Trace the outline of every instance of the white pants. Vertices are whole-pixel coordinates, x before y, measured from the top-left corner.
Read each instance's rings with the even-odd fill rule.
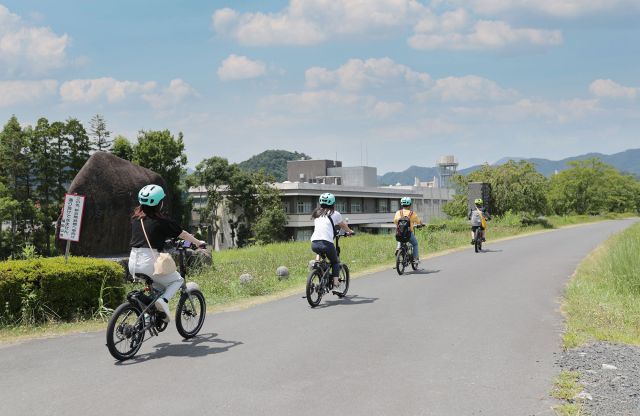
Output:
[[[162,297],[168,301],[172,298],[182,285],[183,279],[177,271],[166,275],[154,275],[154,264],[155,258],[158,254],[157,250],[146,248],[132,248],[129,259],[129,271],[134,278],[136,273],[142,273],[147,275],[153,279],[153,287],[163,292]]]

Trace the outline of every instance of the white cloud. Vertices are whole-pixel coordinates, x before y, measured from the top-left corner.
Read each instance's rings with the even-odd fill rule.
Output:
[[[263,62],[251,60],[244,56],[240,56],[232,54],[223,61],[217,72],[219,78],[223,81],[239,80],[248,79],[259,77],[266,73],[266,67]]]
[[[105,99],[110,103],[121,101],[133,94],[137,94],[151,91],[156,88],[156,82],[150,82],[142,83],[131,81],[121,81],[108,77],[93,79],[81,79],[68,81],[63,83],[60,88],[60,94],[63,101],[72,102],[82,102],[87,103]]]
[[[422,21],[416,25],[416,33],[407,41],[411,47],[421,50],[446,49],[463,50],[493,50],[516,47],[528,47],[553,46],[561,44],[563,40],[562,33],[558,30],[545,30],[529,28],[514,28],[506,22],[485,20],[478,21],[465,31],[448,31],[440,24],[436,24],[432,21]]]
[[[37,81],[0,81],[0,107],[5,107],[29,103],[33,103],[39,101],[45,97],[55,95],[57,91],[57,81],[53,80],[41,80]]]
[[[196,91],[187,83],[181,79],[172,79],[170,82],[168,87],[164,88],[161,92],[157,93],[143,94],[143,99],[149,103],[153,108],[158,110],[163,109],[167,109],[175,106],[182,102],[187,97],[196,95]]]
[[[308,69],[305,73],[306,87],[315,88],[330,86],[337,86],[342,89],[350,91],[357,91],[367,87],[386,87],[407,84],[422,87],[428,86],[432,80],[429,74],[415,71],[406,66],[396,63],[391,59],[387,57],[378,59],[372,58],[365,61],[358,59],[351,59],[334,71],[321,67],[315,67]]]
[[[65,65],[66,59],[66,50],[70,42],[68,34],[57,35],[49,27],[33,26],[25,22],[17,15],[10,12],[8,8],[0,4],[0,65],[7,74],[41,74]]]
[[[534,12],[554,17],[563,18],[575,18],[587,15],[592,15],[598,13],[605,13],[615,11],[623,11],[627,12],[640,11],[640,5],[637,0],[470,0],[450,0],[450,3],[464,5],[470,7],[478,13],[485,15],[493,15],[507,13],[529,13]]]
[[[436,98],[444,102],[496,101],[510,101],[514,100],[518,97],[518,93],[512,89],[505,89],[501,87],[495,82],[488,79],[473,75],[459,77],[448,77],[437,80],[429,90],[417,95],[419,99],[428,100],[431,98]]]
[[[218,34],[234,38],[244,45],[271,45],[275,44],[296,45],[307,45],[320,43],[333,36],[349,34],[363,34],[386,29],[401,27],[414,20],[417,13],[422,13],[426,7],[416,0],[291,0],[286,8],[276,13],[240,13],[228,8],[216,10],[212,18],[213,27]]]
[[[262,109],[270,111],[283,111],[289,113],[293,113],[309,115],[316,117],[331,115],[336,118],[343,117],[349,118],[362,116],[366,117],[387,118],[401,111],[404,107],[404,103],[383,101],[371,96],[325,90],[268,96],[260,100],[259,104]]]
[[[592,82],[589,87],[590,92],[595,96],[601,98],[626,98],[632,100],[639,96],[640,96],[640,88],[628,87],[623,86],[609,79],[599,79]]]

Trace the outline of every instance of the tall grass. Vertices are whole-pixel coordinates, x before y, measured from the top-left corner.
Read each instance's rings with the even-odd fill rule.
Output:
[[[219,304],[242,298],[270,294],[303,285],[309,272],[308,265],[315,255],[310,251],[310,242],[289,242],[257,246],[214,253],[214,267],[189,278],[198,282],[205,295],[209,304]],[[340,239],[342,261],[349,265],[352,274],[366,271],[385,265],[392,267],[394,260],[395,240],[393,235],[381,235],[359,234],[353,237]],[[468,221],[461,219],[432,222],[427,228],[417,231],[421,257],[424,258],[431,253],[466,246],[471,242],[470,229]],[[534,221],[529,225],[523,225],[523,217],[510,213],[502,218],[497,218],[490,222],[487,233],[488,242],[495,239],[563,225],[570,223],[585,222],[592,219],[586,217],[575,220],[570,217],[551,217]],[[290,273],[289,279],[279,280],[275,273],[278,266],[286,266]],[[251,274],[254,278],[250,283],[240,284],[239,276],[245,273]]]
[[[571,348],[591,339],[640,345],[640,223],[632,226],[620,234],[613,237],[581,264],[567,289],[564,308],[567,314],[567,331],[564,338],[565,347]]]

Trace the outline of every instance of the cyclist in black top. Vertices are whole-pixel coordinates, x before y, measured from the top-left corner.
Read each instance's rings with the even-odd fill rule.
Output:
[[[133,277],[137,273],[143,273],[151,277],[154,281],[153,286],[163,291],[163,295],[156,303],[156,307],[165,313],[164,320],[168,322],[170,318],[170,313],[168,302],[182,285],[183,278],[177,271],[164,275],[154,275],[154,262],[159,252],[163,250],[165,240],[172,238],[179,238],[190,242],[199,247],[206,246],[205,242],[197,239],[191,234],[183,229],[173,220],[161,212],[165,193],[161,186],[152,184],[144,187],[139,191],[138,198],[140,204],[135,210],[132,217],[132,235],[130,243],[131,249],[129,260],[129,271]]]

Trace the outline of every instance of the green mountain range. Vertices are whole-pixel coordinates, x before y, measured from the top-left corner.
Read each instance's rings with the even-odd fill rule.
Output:
[[[303,153],[286,151],[287,150],[267,150],[249,159],[238,164],[240,168],[247,171],[254,172],[262,170],[266,173],[274,176],[279,183],[287,180],[287,161],[306,159],[311,159],[309,156]]]
[[[557,171],[568,169],[567,162],[578,160],[584,160],[596,157],[601,159],[604,162],[613,166],[622,172],[634,175],[640,178],[640,149],[630,149],[625,151],[609,155],[598,153],[589,153],[556,161],[539,158],[506,157],[497,161],[494,165],[504,164],[509,160],[524,160],[533,163],[538,171],[546,176],[550,176]],[[379,177],[379,183],[385,185],[400,183],[404,185],[413,185],[415,176],[424,181],[429,181],[438,176],[438,171],[436,167],[426,167],[412,166],[401,172],[389,172]],[[481,165],[471,166],[471,167],[459,170],[458,172],[465,175],[479,169]]]

